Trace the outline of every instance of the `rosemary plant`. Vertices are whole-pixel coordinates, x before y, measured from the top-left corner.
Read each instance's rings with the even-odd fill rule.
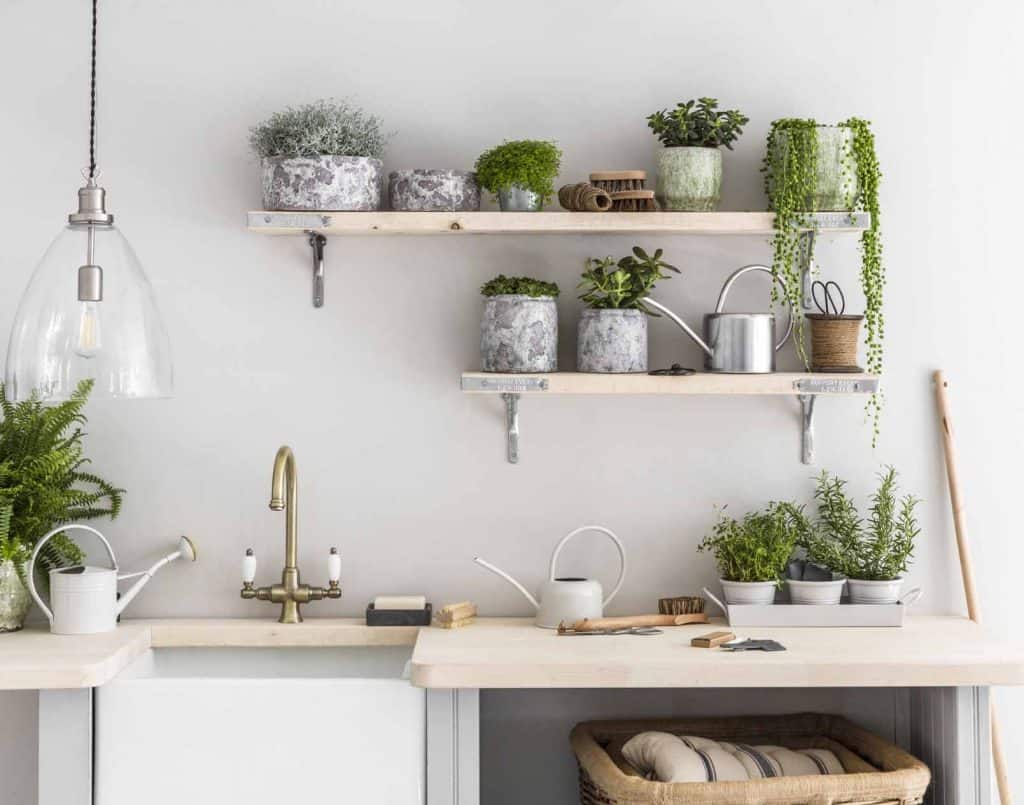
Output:
[[[659,315],[644,305],[643,300],[655,286],[656,281],[671,278],[665,271],[680,273],[679,269],[662,260],[663,250],[658,248],[652,257],[639,247],[634,247],[631,254],[616,262],[610,257],[588,259],[578,289],[585,290],[579,297],[590,309],[638,309],[651,316]]]
[[[786,566],[799,542],[805,541],[810,530],[810,524],[802,507],[790,502],[772,502],[762,511],[747,513],[741,521],[728,517],[722,509],[710,535],[706,536],[697,548],[699,552],[710,552],[714,555],[722,580],[742,582],[775,582],[777,586],[782,587]]]

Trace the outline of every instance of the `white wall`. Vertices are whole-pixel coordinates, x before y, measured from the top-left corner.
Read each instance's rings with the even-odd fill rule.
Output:
[[[624,2],[274,2],[220,3],[108,1],[101,7],[100,160],[114,213],[142,259],[159,296],[175,351],[177,390],[173,401],[90,405],[89,449],[97,471],[130,489],[123,517],[107,527],[127,568],[149,559],[181,531],[196,537],[202,560],[160,575],[130,609],[133,616],[272,616],[270,607],[237,597],[239,557],[247,544],[257,548],[265,578],[279,567],[284,519],[266,509],[272,454],[282,442],[294,446],[301,471],[301,563],[310,581],[322,576],[325,549],[335,543],[343,554],[345,598],[309,607],[310,614],[356,615],[379,592],[425,592],[435,603],[473,597],[485,614],[527,614],[519,594],[469,563],[478,552],[534,585],[557,538],[584,521],[615,528],[628,543],[633,567],[613,612],[648,610],[656,596],[694,591],[715,577],[709,558],[693,553],[719,502],[740,510],[773,498],[810,495],[812,469],[800,464],[796,405],[791,400],[591,398],[523,401],[522,464],[504,463],[499,401],[462,396],[457,375],[477,362],[478,285],[498,272],[539,274],[562,284],[562,361],[571,367],[577,309],[572,290],[584,256],[625,253],[635,240],[615,237],[519,237],[333,240],[327,244],[327,306],[311,309],[308,247],[301,238],[266,238],[244,231],[244,211],[260,206],[257,169],[246,148],[247,128],[272,110],[324,96],[352,96],[396,130],[387,167],[469,167],[479,151],[507,137],[555,138],[565,151],[561,181],[576,181],[597,168],[653,167],[654,144],[643,117],[678,100],[708,93],[750,114],[748,130],[727,161],[722,209],[760,209],[764,204],[758,167],[769,122],[778,116],[869,117],[879,138],[887,267],[887,409],[879,448],[873,452],[857,399],[823,400],[818,411],[818,461],[866,493],[880,464],[895,463],[909,489],[924,497],[923,536],[912,576],[928,591],[921,609],[958,612],[963,607],[929,381],[936,366],[949,372],[983,604],[993,622],[1010,629],[1022,548],[1017,538],[1021,396],[1017,314],[1022,283],[1017,256],[1019,18],[1011,2],[708,3]],[[0,331],[5,333],[31,269],[73,205],[86,150],[88,4],[7,0],[0,8],[0,56],[5,119],[0,135],[5,192],[0,195]],[[759,239],[639,238],[685,268],[659,295],[693,320],[708,309],[725,274],[745,262],[770,258]],[[23,735],[23,752],[0,753],[0,780],[31,788],[34,731],[21,700],[0,698],[3,746]],[[664,320],[653,324],[652,363],[698,363],[698,351]],[[849,237],[821,244],[821,263],[849,289],[856,283],[857,243]],[[1008,692],[1001,696],[1012,768],[1024,766],[1024,699]],[[607,578],[612,553],[606,546],[581,544],[566,554],[566,567]],[[761,305],[764,287],[752,287],[747,303]]]

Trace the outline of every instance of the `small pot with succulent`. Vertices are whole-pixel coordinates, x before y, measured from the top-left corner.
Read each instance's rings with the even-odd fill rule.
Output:
[[[526,277],[508,277],[500,275],[481,286],[481,292],[485,299],[481,328],[481,359],[483,372],[557,372],[558,322],[556,301],[559,291],[557,284]]]
[[[371,211],[380,209],[383,183],[383,153],[388,139],[379,119],[346,101],[320,100],[312,103],[278,112],[250,130],[250,145],[262,162],[262,181],[265,210]]]
[[[720,200],[722,177],[722,146],[731,150],[749,119],[737,110],[718,110],[717,99],[705,98],[678,103],[675,109],[658,111],[647,117],[648,126],[664,146],[658,155],[658,171],[656,187],[656,197],[662,209],[670,211],[710,211],[716,209]]]
[[[871,505],[867,519],[863,519],[845,489],[846,482],[823,471],[818,479],[815,494],[818,510],[818,521],[808,546],[808,557],[813,556],[815,562],[847,577],[850,600],[852,604],[891,604],[899,602],[903,576],[907,572],[920,531],[914,510],[920,501],[912,495],[899,496],[896,470],[888,466],[879,476],[879,487],[871,498]]]
[[[478,157],[475,167],[477,178],[481,186],[497,196],[501,211],[540,211],[554,193],[554,182],[559,173],[562,153],[554,142],[533,140],[519,140],[505,142],[486,151]]]
[[[584,291],[579,297],[588,307],[582,311],[577,330],[577,371],[582,372],[611,373],[633,373],[646,372],[648,368],[648,338],[647,317],[659,315],[644,304],[644,300],[659,280],[671,278],[665,271],[680,273],[678,269],[662,260],[663,250],[658,248],[652,256],[639,247],[634,247],[632,253],[616,262],[611,257],[588,259],[578,288]]]
[[[14,404],[7,400],[0,385],[0,500],[0,633],[22,629],[30,602],[29,594],[24,582],[25,564],[39,539],[57,525],[101,517],[116,517],[120,510],[123,491],[83,468],[88,462],[83,453],[81,425],[86,422],[82,412],[94,381],[82,381],[68,400],[55,405],[44,405],[34,398]],[[84,556],[79,547],[65,535],[58,535],[46,544],[37,560],[44,570],[80,562]]]
[[[705,537],[698,547],[698,552],[712,552],[719,570],[721,584],[728,604],[774,604],[776,591],[781,588],[786,568],[806,521],[802,508],[788,502],[772,502],[764,510],[748,513],[740,521],[728,516],[721,510],[711,534]]]

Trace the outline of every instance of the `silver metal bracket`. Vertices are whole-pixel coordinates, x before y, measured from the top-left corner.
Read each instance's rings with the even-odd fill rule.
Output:
[[[815,403],[818,396],[812,394],[799,394],[798,398],[802,408],[802,421],[801,460],[803,464],[812,464],[814,459],[814,439],[813,424]]]
[[[507,462],[514,464],[519,462],[519,407],[520,393],[502,393],[501,396],[505,403],[506,409],[507,453]]]
[[[470,376],[462,378],[461,387],[464,392],[497,392],[518,394],[524,392],[548,391],[549,385],[547,378],[531,376],[497,375],[491,377]]]
[[[833,377],[810,377],[796,380],[793,385],[794,390],[806,394],[873,394],[879,390],[879,379],[875,377],[853,377],[849,378]]]
[[[309,243],[313,252],[313,307],[318,308],[323,307],[324,297],[324,250],[327,238],[319,232],[309,231]]]

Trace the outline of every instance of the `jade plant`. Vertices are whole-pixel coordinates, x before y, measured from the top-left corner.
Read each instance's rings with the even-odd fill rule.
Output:
[[[801,360],[809,367],[804,340],[803,316],[800,301],[802,290],[801,265],[813,257],[813,238],[806,242],[807,253],[800,233],[815,228],[810,213],[814,213],[818,173],[818,123],[811,119],[781,119],[772,122],[762,169],[770,210],[775,212],[776,233],[773,239],[773,271],[783,286],[783,294],[795,317],[794,337]],[[884,329],[883,298],[885,275],[882,259],[881,222],[878,193],[881,174],[869,121],[851,117],[838,125],[851,131],[852,136],[843,142],[839,168],[842,173],[856,176],[856,183],[844,182],[842,205],[847,211],[865,211],[870,213],[870,225],[861,236],[861,285],[865,300],[864,320],[867,371],[882,374]],[[873,445],[877,440],[882,401],[880,395],[872,395],[867,404],[874,428]],[[773,286],[773,298],[778,294]]]
[[[655,286],[657,281],[670,278],[666,271],[680,273],[679,269],[662,260],[663,250],[659,248],[651,256],[638,246],[633,248],[632,253],[616,261],[611,257],[588,259],[578,288],[584,291],[579,297],[590,309],[636,309],[652,316],[659,315],[644,305],[643,300]]]
[[[713,553],[722,580],[741,582],[773,582],[781,588],[786,567],[799,542],[807,536],[810,526],[803,508],[791,502],[772,502],[763,510],[749,513],[739,520],[729,517],[722,508],[710,535],[706,536],[698,547],[698,551]]]
[[[556,298],[559,294],[558,284],[542,281],[528,277],[508,277],[501,274],[485,283],[481,288],[481,294],[486,297],[501,295],[521,295],[535,298],[548,297]]]
[[[647,117],[648,126],[665,147],[678,147],[683,146],[715,148],[723,146],[732,151],[732,145],[742,133],[743,127],[750,120],[738,110],[718,110],[718,100],[713,98],[704,97],[679,103],[674,109],[657,111]]]
[[[543,205],[554,193],[554,181],[559,173],[562,153],[554,142],[534,140],[518,140],[505,142],[486,151],[478,157],[475,167],[477,178],[481,186],[495,194],[513,187],[521,187],[539,195]]]
[[[326,155],[371,157],[381,160],[389,137],[383,130],[381,120],[347,101],[319,100],[299,107],[290,107],[274,114],[250,130],[250,147],[260,157],[310,158]]]

